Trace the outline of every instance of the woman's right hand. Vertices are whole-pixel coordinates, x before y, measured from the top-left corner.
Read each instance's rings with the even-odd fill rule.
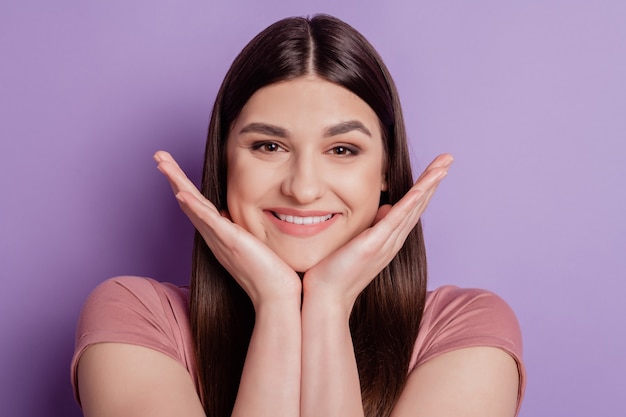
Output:
[[[268,247],[247,231],[220,213],[210,201],[206,199],[185,174],[171,155],[164,151],[159,151],[153,156],[160,170],[169,181],[181,208],[191,221],[218,260],[247,293],[256,309],[261,303],[300,299],[301,295],[301,282],[296,272],[292,269]]]

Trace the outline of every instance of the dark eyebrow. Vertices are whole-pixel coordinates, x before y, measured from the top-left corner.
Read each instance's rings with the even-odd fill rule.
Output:
[[[288,136],[287,131],[283,128],[277,126],[261,123],[250,123],[241,129],[240,134],[253,132],[254,133],[259,133],[264,135],[282,138],[286,138]]]
[[[339,135],[351,132],[351,131],[356,130],[360,131],[371,138],[372,136],[371,132],[366,128],[364,124],[356,120],[342,122],[341,123],[325,128],[325,136],[327,137]]]

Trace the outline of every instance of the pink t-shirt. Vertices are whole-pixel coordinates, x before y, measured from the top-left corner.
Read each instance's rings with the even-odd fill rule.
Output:
[[[187,369],[197,387],[192,337],[190,329],[188,311],[188,288],[160,282],[147,278],[126,276],[109,279],[98,286],[88,297],[78,321],[75,351],[71,366],[71,376],[76,398],[79,399],[76,373],[78,360],[87,347],[98,342],[114,342],[138,345],[154,349],[171,357]],[[464,347],[483,346],[498,347],[509,353],[517,362],[520,378],[518,401],[518,412],[524,392],[526,375],[522,361],[522,343],[519,325],[511,308],[498,296],[485,290],[463,289],[453,286],[444,286],[428,293],[419,334],[416,341],[410,365],[411,370],[440,354]]]

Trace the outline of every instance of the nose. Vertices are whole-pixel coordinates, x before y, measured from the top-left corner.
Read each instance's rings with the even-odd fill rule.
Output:
[[[290,197],[300,204],[306,204],[311,203],[318,199],[324,194],[325,187],[323,167],[318,163],[314,157],[308,156],[299,156],[291,160],[283,181],[282,180],[281,190],[283,194]]]

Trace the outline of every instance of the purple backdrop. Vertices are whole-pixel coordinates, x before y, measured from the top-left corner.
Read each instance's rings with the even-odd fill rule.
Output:
[[[463,1],[317,2],[314,6],[286,0],[225,2],[157,0],[94,1],[8,1],[0,3],[0,149],[3,159],[0,178],[0,278],[1,369],[0,414],[8,416],[79,416],[68,381],[75,322],[84,298],[97,283],[116,274],[138,274],[183,284],[188,278],[192,232],[150,157],[159,148],[170,150],[196,180],[199,176],[205,131],[214,94],[230,61],[251,36],[280,17],[326,12],[337,15],[361,30],[377,47],[391,69],[401,92],[417,170],[442,151],[454,153],[457,161],[425,217],[432,287],[447,283],[492,289],[508,300],[518,314],[523,329],[529,381],[522,416],[622,416],[626,342],[623,320],[626,316],[625,243],[626,113],[626,1]]]

